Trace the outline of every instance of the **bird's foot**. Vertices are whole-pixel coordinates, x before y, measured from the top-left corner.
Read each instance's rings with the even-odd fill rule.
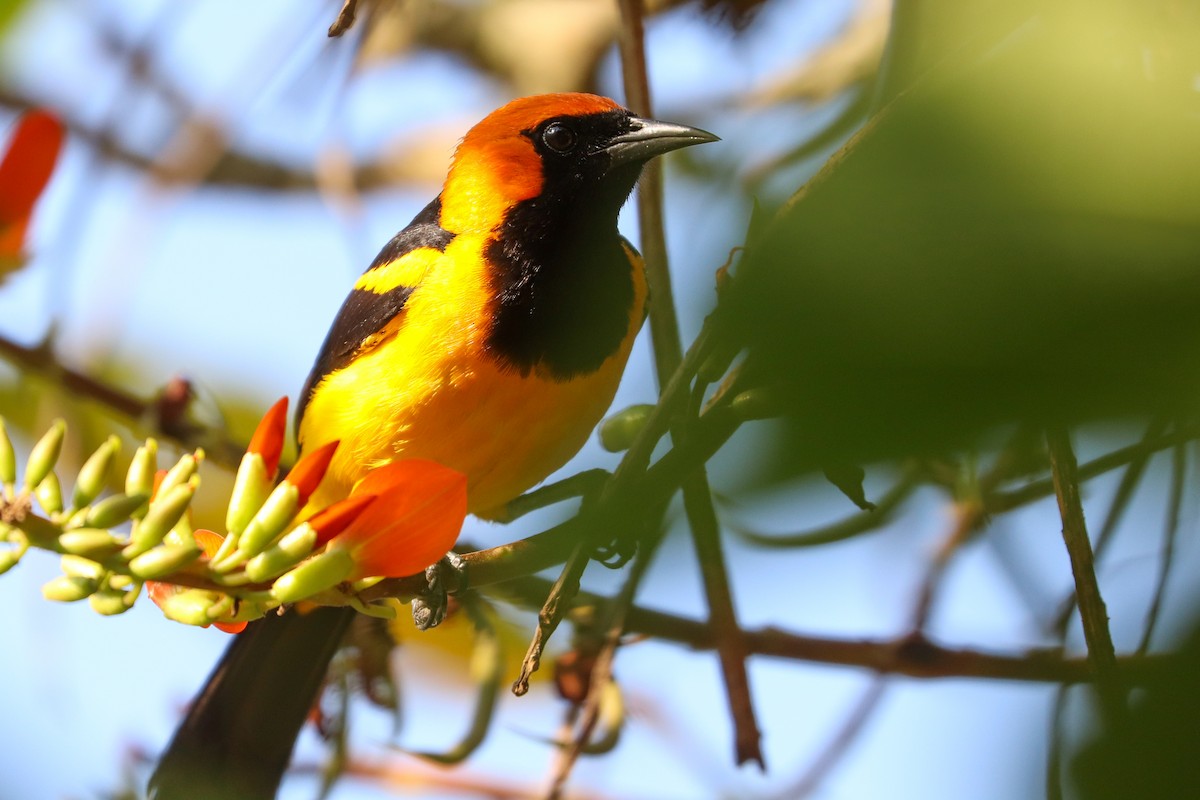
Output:
[[[447,583],[453,583],[460,592],[467,586],[466,564],[462,557],[454,552],[450,552],[436,563],[426,569],[425,576],[427,585],[426,590],[412,600],[412,612],[414,623],[418,629],[423,631],[437,626],[445,619],[449,604],[448,600]]]

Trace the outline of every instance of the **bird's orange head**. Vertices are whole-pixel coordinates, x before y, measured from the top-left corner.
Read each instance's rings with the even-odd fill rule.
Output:
[[[644,162],[657,155],[686,146],[717,139],[708,133],[689,127],[639,118],[609,98],[583,93],[562,93],[519,98],[491,113],[469,131],[457,148],[442,197],[441,224],[449,231],[492,230],[511,207],[536,197],[601,200],[615,215],[634,184]]]

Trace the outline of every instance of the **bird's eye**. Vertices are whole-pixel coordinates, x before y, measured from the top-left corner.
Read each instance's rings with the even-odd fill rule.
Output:
[[[542,134],[542,141],[549,149],[557,153],[564,154],[573,149],[577,140],[575,132],[565,124],[558,122],[553,122],[546,127]]]

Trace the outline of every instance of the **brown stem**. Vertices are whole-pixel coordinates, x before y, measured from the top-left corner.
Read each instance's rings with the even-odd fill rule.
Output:
[[[1124,694],[1120,686],[1113,643],[1108,625],[1108,614],[1096,579],[1092,549],[1088,535],[1079,493],[1078,468],[1070,440],[1065,428],[1055,426],[1047,429],[1046,436],[1053,481],[1062,520],[1062,532],[1072,566],[1088,657],[1096,676],[1101,706],[1112,723],[1124,715]]]

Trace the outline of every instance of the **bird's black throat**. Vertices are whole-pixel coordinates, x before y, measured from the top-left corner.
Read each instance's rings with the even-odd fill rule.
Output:
[[[634,300],[633,270],[615,219],[641,168],[632,168],[619,175],[610,173],[581,193],[578,186],[569,186],[570,192],[555,191],[556,181],[548,180],[542,194],[513,206],[485,250],[493,289],[492,325],[485,344],[489,353],[503,365],[525,375],[537,369],[560,381],[594,371],[619,348],[627,333],[631,306]]]

